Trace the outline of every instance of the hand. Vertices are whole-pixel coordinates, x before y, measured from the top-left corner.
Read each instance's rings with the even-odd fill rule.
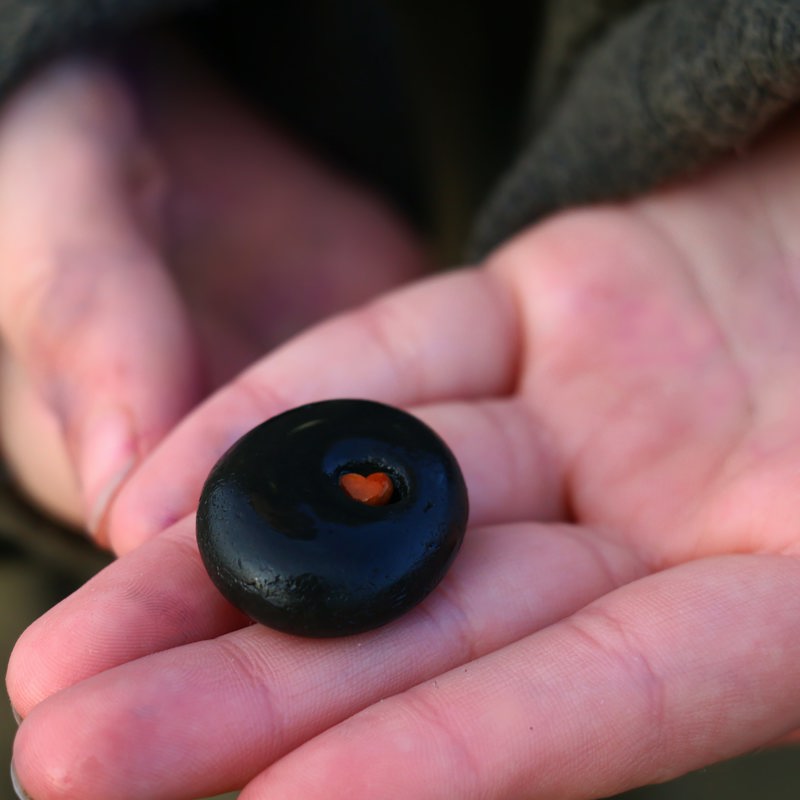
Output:
[[[368,193],[310,156],[274,127],[256,119],[196,64],[173,48],[153,48],[134,91],[111,65],[90,59],[61,61],[34,78],[9,101],[0,120],[0,361],[0,439],[21,484],[46,508],[78,525],[99,529],[108,501],[122,481],[192,406],[254,359],[307,324],[419,274],[426,260],[410,232]]]
[[[110,518],[128,547],[159,532],[161,520],[189,515],[114,564],[28,630],[17,645],[8,674],[12,702],[24,719],[14,753],[21,781],[36,800],[64,797],[188,798],[243,786],[242,800],[593,798],[672,776],[768,743],[800,725],[800,571],[798,526],[800,458],[800,260],[800,121],[793,119],[759,145],[700,177],[626,205],[570,212],[525,233],[492,257],[486,266],[428,280],[312,330],[252,367],[196,410],[159,448],[119,495]],[[463,551],[440,588],[421,606],[385,629],[343,640],[306,641],[249,624],[217,595],[197,558],[190,511],[211,461],[241,432],[289,405],[342,394],[368,397],[410,407],[442,433],[465,468],[473,514]]]

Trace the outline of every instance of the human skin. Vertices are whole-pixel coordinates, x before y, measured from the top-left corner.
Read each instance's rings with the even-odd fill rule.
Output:
[[[406,224],[371,192],[315,157],[274,124],[257,117],[173,42],[150,43],[138,64],[135,90],[116,66],[89,56],[56,62],[30,78],[3,106],[0,124],[0,444],[22,487],[48,511],[79,526],[97,530],[111,496],[124,478],[191,407],[281,341],[322,317],[362,302],[427,270],[429,257]]]
[[[800,226],[800,120],[793,116],[745,151],[693,178],[627,203],[569,211],[526,231],[476,267],[430,278],[319,325],[254,364],[189,415],[130,477],[106,516],[110,537],[125,555],[28,629],[15,648],[7,675],[11,702],[23,718],[13,753],[21,781],[33,798],[192,798],[243,786],[242,799],[522,800],[594,798],[672,776],[768,744],[800,726],[800,567],[797,519],[800,515]],[[216,457],[239,435],[265,418],[300,403],[335,396],[360,396],[407,407],[441,433],[461,462],[471,496],[472,519],[461,553],[440,588],[416,610],[381,630],[341,640],[307,641],[249,624],[216,593],[196,554],[192,514],[200,485]]]

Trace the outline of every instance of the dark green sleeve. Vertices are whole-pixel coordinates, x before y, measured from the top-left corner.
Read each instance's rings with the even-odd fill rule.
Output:
[[[564,207],[629,196],[693,169],[746,144],[800,97],[800,4],[795,0],[673,0],[634,2],[622,0],[555,0],[550,3],[532,101],[531,132],[523,149],[486,203],[473,232],[472,253],[478,257],[532,221]]]
[[[151,19],[185,7],[202,4],[202,0],[0,0],[0,97],[4,96],[24,74],[41,62],[50,58],[65,50],[72,49],[147,22]]]

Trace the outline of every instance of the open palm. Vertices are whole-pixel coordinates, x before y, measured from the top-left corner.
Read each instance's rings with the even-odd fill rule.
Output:
[[[111,539],[127,554],[31,628],[18,643],[8,675],[12,702],[25,718],[14,749],[19,776],[33,797],[190,798],[244,785],[245,799],[593,798],[671,776],[770,742],[800,726],[800,563],[799,559],[800,410],[795,398],[800,387],[800,124],[791,120],[752,150],[693,180],[623,206],[569,212],[519,236],[482,266],[431,279],[316,327],[248,370],[188,417],[127,483],[108,516]],[[193,541],[192,510],[204,476],[216,456],[247,428],[288,406],[331,396],[364,396],[409,407],[442,433],[461,461],[470,491],[473,517],[461,555],[440,588],[421,606],[385,629],[342,640],[308,642],[249,624],[217,595],[200,564]]]

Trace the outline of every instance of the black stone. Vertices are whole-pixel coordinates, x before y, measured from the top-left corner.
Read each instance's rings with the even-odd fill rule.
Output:
[[[266,421],[242,437],[214,466],[203,488],[197,516],[197,539],[202,559],[216,587],[232,603],[259,623],[293,634],[318,637],[349,635],[378,627],[400,616],[425,598],[441,580],[461,545],[468,516],[467,492],[459,466],[445,443],[424,423],[399,409],[366,400],[329,400],[295,408]],[[350,497],[338,484],[343,472],[367,473],[385,471],[396,486],[390,503],[371,507]]]

